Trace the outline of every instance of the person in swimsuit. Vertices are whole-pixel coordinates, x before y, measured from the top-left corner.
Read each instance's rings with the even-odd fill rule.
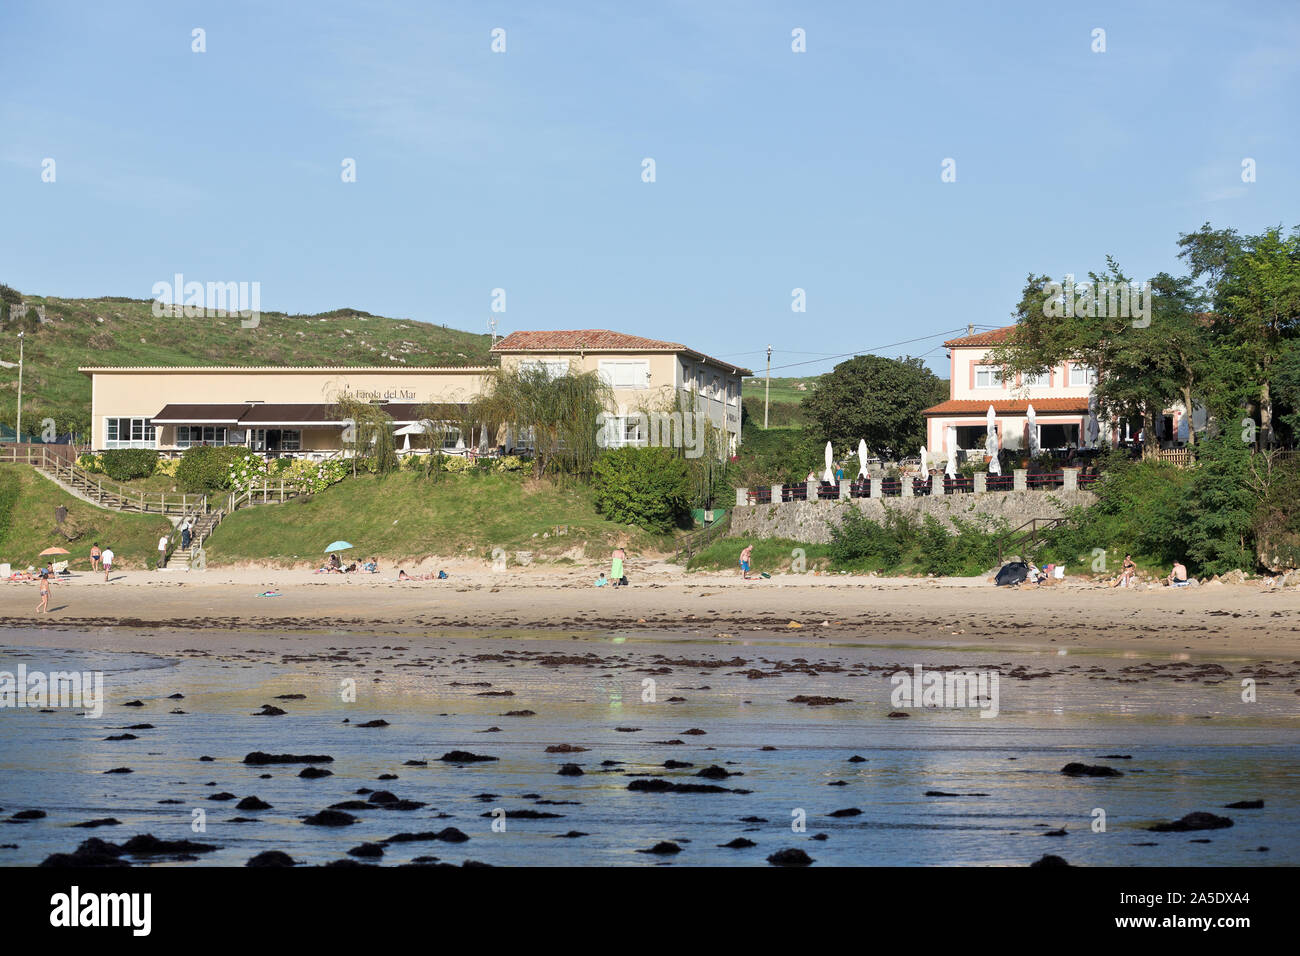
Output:
[[[37,609],[38,613],[43,613],[48,611],[48,607],[51,589],[51,576],[42,574],[40,581],[40,602]]]
[[[621,546],[613,550],[611,566],[611,572],[609,576],[610,581],[616,586],[626,586],[626,581],[624,571],[624,561],[626,557],[625,551]]]

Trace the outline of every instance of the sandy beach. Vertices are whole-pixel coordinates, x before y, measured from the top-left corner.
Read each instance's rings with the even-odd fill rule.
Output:
[[[404,634],[432,629],[668,632],[724,640],[778,633],[793,642],[908,640],[942,647],[976,644],[1032,648],[1054,645],[1156,653],[1180,652],[1300,658],[1300,589],[1265,590],[1258,583],[1209,585],[1194,589],[1146,588],[1119,590],[1070,579],[1050,587],[1019,589],[995,588],[982,578],[924,579],[824,574],[785,575],[742,581],[736,573],[686,573],[673,564],[632,561],[630,587],[592,587],[598,567],[534,567],[495,573],[481,562],[408,568],[416,574],[446,568],[448,580],[398,582],[395,568],[376,574],[318,574],[311,571],[250,567],[188,571],[114,571],[111,582],[85,571],[56,583],[48,615],[34,613],[39,599],[35,582],[0,585],[0,626],[48,631],[110,627],[147,628],[151,634],[211,630],[321,631]]]

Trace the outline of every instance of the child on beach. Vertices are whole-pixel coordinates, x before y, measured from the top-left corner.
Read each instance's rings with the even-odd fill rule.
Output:
[[[603,587],[607,585],[608,581],[604,572],[601,571],[594,583],[594,586],[599,587]]]
[[[48,611],[49,600],[52,584],[51,576],[47,576],[43,574],[40,580],[40,602],[37,609],[37,613],[44,613]]]
[[[739,558],[739,562],[742,573],[742,578],[747,581],[750,570],[750,559],[752,554],[753,546],[748,544],[741,552]]]

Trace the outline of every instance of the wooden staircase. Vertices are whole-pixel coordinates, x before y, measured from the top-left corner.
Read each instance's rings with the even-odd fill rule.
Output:
[[[998,541],[998,556],[999,566],[1003,563],[1007,554],[1015,554],[1023,558],[1031,556],[1034,550],[1043,543],[1045,531],[1064,525],[1068,519],[1058,517],[1054,518],[1034,518],[1009,532]]]

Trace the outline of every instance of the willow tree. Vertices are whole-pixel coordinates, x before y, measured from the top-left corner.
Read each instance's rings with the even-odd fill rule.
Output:
[[[417,406],[414,417],[423,427],[423,433],[430,438],[430,454],[423,470],[424,474],[436,481],[441,479],[442,473],[443,449],[449,436],[457,433],[463,436],[471,435],[474,424],[469,415],[467,405],[454,402],[431,402]]]
[[[545,365],[523,365],[495,370],[486,377],[483,390],[470,404],[466,418],[483,423],[492,433],[502,426],[513,429],[516,434],[531,433],[535,446],[534,474],[588,476],[600,449],[597,438],[598,418],[612,403],[612,391],[596,372],[552,374]]]
[[[343,431],[343,447],[352,454],[352,472],[355,477],[358,458],[371,458],[373,465],[373,471],[378,474],[387,474],[397,470],[399,463],[393,431],[393,421],[381,406],[358,398],[349,393],[340,391],[334,398],[334,416],[345,423]]]

